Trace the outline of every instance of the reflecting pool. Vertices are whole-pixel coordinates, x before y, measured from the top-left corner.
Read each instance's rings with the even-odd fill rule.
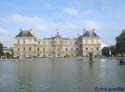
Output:
[[[0,92],[100,92],[103,90],[99,90],[99,88],[119,88],[117,87],[125,88],[125,65],[119,65],[118,60],[109,58],[110,59],[94,59],[94,63],[88,63],[88,59],[84,58],[41,58],[39,59],[30,59],[24,60],[4,61],[0,61]],[[123,91],[114,91],[117,92],[124,92],[125,90]],[[102,91],[104,92],[108,92],[109,91]]]

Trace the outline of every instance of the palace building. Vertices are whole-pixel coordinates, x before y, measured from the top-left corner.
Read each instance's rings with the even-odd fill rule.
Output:
[[[32,34],[32,30],[31,29],[27,30],[24,30],[20,29],[20,31],[18,35],[14,38],[14,57],[17,58],[22,58],[39,57],[80,57],[78,56],[84,57],[88,57],[89,55],[89,53],[93,53],[93,56],[101,56],[101,38],[96,34],[94,30],[88,31],[89,30],[84,30],[84,33],[81,35],[75,38],[65,38],[60,35],[58,31],[55,36],[48,38],[38,39]]]

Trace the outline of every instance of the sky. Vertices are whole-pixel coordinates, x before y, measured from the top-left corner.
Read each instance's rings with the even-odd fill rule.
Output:
[[[125,0],[0,0],[0,41],[4,46],[9,47],[13,47],[13,41],[16,35],[20,32],[19,30],[20,28],[24,30],[32,28],[32,33],[38,38],[43,38],[50,37],[55,35],[57,31],[64,37],[69,37],[71,38],[76,37],[83,34],[83,29],[92,30],[90,29],[95,29],[97,34],[101,37],[103,43],[107,45],[111,45],[115,44],[115,38],[120,34],[123,29],[125,29]]]

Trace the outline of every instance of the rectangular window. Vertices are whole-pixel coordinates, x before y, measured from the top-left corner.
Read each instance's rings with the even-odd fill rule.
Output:
[[[60,56],[59,52],[58,55],[59,56]]]
[[[40,41],[38,41],[38,44],[40,44]]]
[[[20,51],[19,47],[17,50],[18,51]]]
[[[45,51],[45,48],[43,48],[43,51]]]
[[[37,50],[39,53],[39,48]]]
[[[29,47],[29,51],[31,51],[31,47]]]
[[[88,50],[88,48],[85,49]]]
[[[76,48],[77,51],[80,49]]]
[[[23,44],[25,44],[25,40],[23,40]]]
[[[37,54],[38,58],[40,55],[41,54]]]
[[[93,51],[93,48],[90,49]]]

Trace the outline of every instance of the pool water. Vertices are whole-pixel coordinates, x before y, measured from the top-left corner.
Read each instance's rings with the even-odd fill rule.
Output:
[[[88,59],[84,58],[41,58],[37,59],[18,60],[10,61],[0,61],[0,92],[102,92],[109,92],[107,91],[98,90],[95,88],[116,88],[118,87],[125,88],[125,65],[119,65],[118,60],[109,58],[110,59],[94,59],[94,63],[90,63],[89,64]],[[118,91],[118,90],[114,92],[124,92],[125,90],[123,91]]]

